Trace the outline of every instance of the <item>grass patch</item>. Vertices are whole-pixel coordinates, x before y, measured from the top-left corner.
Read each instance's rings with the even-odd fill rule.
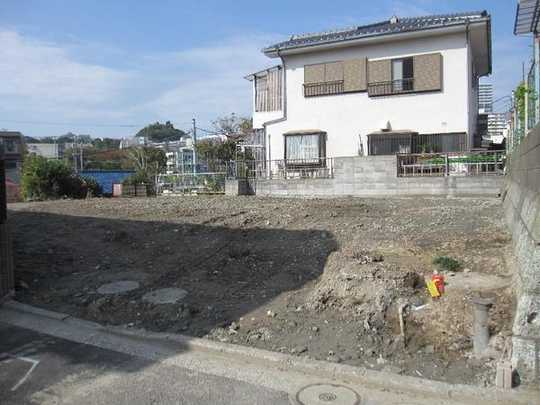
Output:
[[[440,269],[448,271],[456,271],[461,269],[462,268],[462,264],[457,260],[447,256],[438,256],[433,260],[433,264],[437,265]]]

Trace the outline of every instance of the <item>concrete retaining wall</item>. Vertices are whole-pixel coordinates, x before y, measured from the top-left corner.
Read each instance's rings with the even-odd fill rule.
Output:
[[[517,299],[517,305],[513,328],[513,352],[512,359],[521,379],[527,382],[540,382],[539,370],[540,366],[540,227],[540,128],[537,127],[527,135],[518,149],[512,154],[505,189],[503,194],[506,219],[513,236],[514,249],[517,261],[516,287]]]
[[[266,180],[257,180],[256,187],[256,195],[289,196],[311,196],[315,197],[348,196],[376,197],[389,196],[420,195],[442,195],[457,196],[488,195],[495,196],[499,194],[503,181],[502,176],[478,176],[462,177],[458,176],[440,177],[407,177],[401,178],[396,176],[397,168],[397,161],[395,156],[370,156],[366,157],[343,157],[334,159],[334,179],[294,179],[282,180],[278,179]]]

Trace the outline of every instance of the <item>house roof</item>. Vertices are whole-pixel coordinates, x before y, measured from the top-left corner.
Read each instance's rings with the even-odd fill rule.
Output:
[[[540,0],[520,0],[517,6],[517,8],[514,29],[514,34],[517,35],[531,33],[537,33],[540,17]]]
[[[22,137],[22,133],[18,131],[0,131],[0,137]]]
[[[267,76],[269,72],[282,69],[282,65],[276,65],[269,68],[261,70],[257,72],[248,75],[244,77],[247,80],[251,81],[257,77],[262,77]]]
[[[351,27],[339,30],[321,32],[296,35],[292,35],[289,40],[275,44],[263,49],[263,52],[269,56],[280,51],[353,40],[371,37],[378,37],[387,35],[444,28],[449,27],[463,25],[473,22],[490,20],[490,15],[485,11],[475,11],[471,12],[402,18],[392,17],[391,19],[368,25]]]

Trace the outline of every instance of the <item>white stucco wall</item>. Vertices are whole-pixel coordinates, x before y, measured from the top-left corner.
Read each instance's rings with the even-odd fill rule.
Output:
[[[367,134],[379,130],[382,122],[390,121],[393,129],[410,129],[421,133],[464,132],[470,133],[469,129],[472,124],[469,115],[471,93],[469,57],[465,32],[451,34],[345,48],[295,55],[285,57],[287,105],[287,120],[267,125],[267,132],[271,155],[267,158],[282,159],[284,150],[283,133],[293,130],[319,129],[328,133],[326,148],[328,157],[350,156],[358,154],[360,134],[367,155]],[[362,57],[366,57],[371,60],[403,57],[439,51],[443,56],[443,89],[439,92],[414,94],[369,98],[366,92],[307,98],[303,97],[304,65]],[[273,119],[281,117],[283,112],[264,113],[254,113],[254,126],[260,128],[268,118]]]

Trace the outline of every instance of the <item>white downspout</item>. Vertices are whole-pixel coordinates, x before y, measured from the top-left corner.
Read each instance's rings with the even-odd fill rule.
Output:
[[[270,143],[271,141],[270,134],[267,134],[267,125],[269,125],[287,120],[287,71],[285,61],[281,55],[278,50],[278,56],[280,57],[282,64],[283,75],[282,80],[283,84],[282,85],[282,98],[283,102],[282,106],[283,112],[283,116],[279,118],[272,120],[264,122],[263,125],[265,139],[267,139],[268,151],[267,155],[268,157],[268,161],[272,161],[271,152],[271,148]],[[270,167],[267,169],[270,170]]]

